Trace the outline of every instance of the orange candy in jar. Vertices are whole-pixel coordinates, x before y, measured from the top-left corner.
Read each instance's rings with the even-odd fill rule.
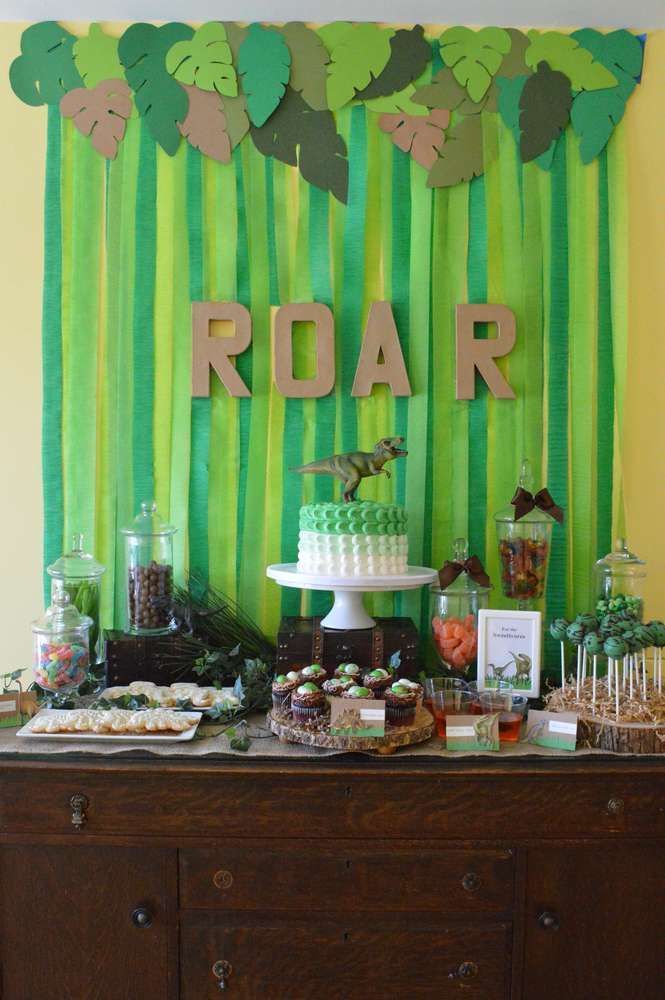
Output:
[[[477,635],[476,620],[474,614],[469,614],[463,619],[452,617],[447,619],[436,616],[432,619],[432,627],[434,642],[438,652],[443,660],[456,670],[465,672],[469,665],[475,661],[477,653]]]
[[[466,539],[460,538],[454,542],[453,560],[447,560],[439,573],[439,586],[430,587],[430,608],[432,628],[432,637],[435,649],[443,665],[458,674],[466,674],[477,658],[477,621],[478,609],[488,607],[488,596],[491,588],[489,579],[479,559],[475,556],[468,557],[468,544]]]

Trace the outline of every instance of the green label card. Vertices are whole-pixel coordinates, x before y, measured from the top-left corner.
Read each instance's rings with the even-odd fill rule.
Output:
[[[385,735],[385,701],[379,700],[356,698],[347,699],[334,697],[330,699],[331,713],[330,730],[331,734],[358,737],[380,737]]]
[[[577,714],[572,712],[555,712],[530,710],[528,714],[526,734],[526,739],[528,743],[559,750],[572,751],[576,750],[577,732]]]
[[[448,750],[484,750],[496,751],[500,750],[499,729],[499,713],[483,715],[462,715],[446,716],[446,746]]]

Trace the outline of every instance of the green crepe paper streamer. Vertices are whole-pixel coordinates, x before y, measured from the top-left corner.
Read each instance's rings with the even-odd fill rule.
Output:
[[[501,65],[503,57],[511,50],[511,37],[505,29],[494,27],[485,28],[475,31],[465,27],[458,26],[445,30],[440,38],[440,49],[443,62],[452,69],[456,80],[466,89],[472,101],[478,102],[485,96],[492,82],[492,78]]]
[[[530,457],[535,482],[544,482],[543,468],[545,415],[544,410],[543,248],[544,237],[539,202],[540,171],[533,164],[521,165],[517,153],[517,146],[513,146],[517,176],[516,181],[523,216],[523,242],[522,265],[518,274],[513,274],[511,289],[516,289],[520,283],[522,288],[523,330],[530,332],[516,345],[517,359],[524,358],[522,381],[522,446],[518,453]],[[512,482],[506,485],[505,497],[515,485],[513,476]],[[513,264],[512,253],[507,259],[507,268]],[[514,292],[510,290],[508,301],[512,301]],[[513,352],[511,352],[510,365],[513,371]],[[506,145],[510,142],[506,134]]]
[[[154,329],[160,333],[154,339],[154,361],[155,383],[160,389],[155,393],[153,411],[154,498],[163,517],[167,517],[173,522],[171,507],[172,430],[174,327],[174,297],[172,284],[174,272],[175,235],[174,231],[175,175],[164,156],[157,149],[157,204],[161,206],[156,219]]]
[[[430,169],[427,182],[427,187],[445,187],[452,186],[464,181],[468,181],[482,174],[484,168],[481,117],[479,114],[462,119],[446,132],[446,139],[440,151],[438,159]]]
[[[413,102],[413,97],[416,91],[414,84],[409,84],[401,91],[386,97],[381,97],[366,101],[366,106],[369,110],[380,113],[398,114],[400,113],[418,116],[425,116],[429,113],[429,109]]]
[[[196,30],[190,39],[176,42],[169,50],[166,56],[166,70],[181,83],[195,86],[206,91],[216,91],[220,94],[229,97],[236,97],[238,93],[237,78],[232,62],[232,54],[224,25],[217,20],[204,24]]]
[[[21,37],[21,54],[11,64],[9,71],[10,84],[17,97],[28,105],[57,104],[65,93],[83,84],[73,58],[73,45],[77,39],[55,21],[46,21],[26,27]]]
[[[240,47],[238,59],[238,68],[242,81],[242,87],[247,99],[247,107],[250,120],[256,126],[262,126],[278,106],[284,94],[290,75],[291,56],[283,36],[278,32],[258,24],[251,24],[247,35]]]
[[[412,192],[411,185],[410,160],[394,146],[392,152],[392,242],[391,265],[392,305],[404,357],[408,359],[410,350],[410,270],[404,265],[410,254],[412,212],[411,207]],[[408,397],[399,397],[394,400],[395,422],[395,433],[405,437],[408,445]],[[404,506],[406,499],[406,480],[405,463],[396,462],[393,475],[396,502]],[[396,614],[401,614],[402,594],[397,594],[396,599]]]
[[[614,412],[614,379],[612,350],[611,275],[610,266],[608,172],[607,153],[604,149],[599,156],[598,197],[598,329],[597,356],[598,379],[597,404],[596,499],[597,522],[596,533],[596,558],[601,558],[610,550],[612,538],[612,503]]]
[[[238,301],[249,308],[251,283],[250,272],[250,257],[248,245],[248,218],[246,204],[246,188],[243,171],[243,159],[247,157],[246,146],[237,148],[233,154],[236,172],[236,195],[238,224],[237,237],[237,291]],[[252,400],[245,397],[238,400],[239,416],[238,451],[239,466],[238,471],[236,573],[237,582],[238,600],[241,601],[241,570],[242,542],[245,524],[245,501],[247,490],[249,432]],[[253,383],[254,351],[245,351],[236,359],[236,366],[240,376],[251,391]]]
[[[615,439],[619,441],[613,452],[613,538],[625,536],[625,513],[623,496],[621,438],[624,421],[629,325],[628,309],[629,293],[629,241],[628,206],[625,195],[628,185],[626,147],[627,137],[625,123],[621,122],[617,129],[612,143],[607,146],[608,169],[610,268],[612,279],[611,289],[615,410]]]
[[[42,373],[43,395],[42,426],[42,468],[44,523],[44,567],[51,564],[61,553],[63,533],[62,404],[62,339],[61,316],[62,284],[61,229],[61,122],[58,107],[49,107],[48,114],[44,209],[44,273],[42,319]],[[51,579],[45,571],[43,583],[45,606],[49,604]]]
[[[545,62],[540,62],[536,73],[525,81],[519,100],[520,153],[523,162],[527,162],[547,153],[553,143],[558,139],[568,123],[572,99],[569,80],[564,74],[551,70]]]
[[[154,361],[154,304],[155,282],[156,206],[156,148],[146,124],[143,120],[140,124],[140,140],[135,222],[136,245],[135,250],[133,320],[133,401],[132,446],[134,475],[133,508],[138,511],[142,502],[154,496],[153,458],[153,413],[155,380]]]
[[[531,29],[527,33],[531,44],[525,54],[525,62],[534,70],[544,61],[548,64],[551,70],[560,72],[569,78],[573,91],[594,90],[614,86],[618,80],[601,62],[595,61],[592,53],[580,45],[574,37],[555,31],[539,32]]]
[[[301,22],[289,22],[280,29],[287,43],[291,56],[290,87],[300,94],[309,107],[318,111],[327,109],[326,81],[327,77],[328,52],[320,36],[314,31]]]
[[[353,99],[357,91],[362,91],[385,67],[391,55],[390,41],[395,32],[391,29],[387,29],[371,23],[361,23],[343,35],[330,51],[330,64],[328,70],[327,91],[328,105],[331,110],[338,110]]]
[[[476,375],[475,399],[468,401],[468,429],[469,451],[468,484],[469,499],[468,528],[469,551],[485,561],[487,502],[487,387],[483,379]],[[467,265],[468,299],[470,303],[487,301],[487,223],[484,178],[477,178],[469,186],[469,237]],[[487,338],[487,324],[476,324],[476,338]]]
[[[169,74],[165,66],[166,56],[171,46],[178,42],[192,37],[193,29],[186,25],[173,22],[159,27],[142,23],[133,24],[125,32],[118,43],[118,54],[125,71],[127,81],[134,91],[134,99],[139,112],[144,119],[155,141],[170,155],[174,155],[180,145],[181,135],[178,126],[187,116],[189,102],[186,92]]]
[[[528,76],[518,76],[511,79],[498,77],[496,81],[499,93],[498,104],[498,109],[504,123],[512,132],[518,147],[520,143],[520,100]],[[547,150],[535,158],[534,162],[543,170],[550,170],[553,162],[557,142],[560,141],[560,136],[552,140]]]
[[[73,45],[73,55],[76,67],[86,88],[91,89],[97,86],[101,82],[106,80],[123,78],[124,72],[118,54],[118,39],[105,33],[99,23],[91,23],[88,29],[88,35],[76,38]]]
[[[366,101],[389,96],[401,92],[425,72],[432,56],[431,46],[424,37],[423,26],[417,25],[410,29],[398,29],[390,39],[390,58],[381,72],[361,91],[357,95],[358,99]]]

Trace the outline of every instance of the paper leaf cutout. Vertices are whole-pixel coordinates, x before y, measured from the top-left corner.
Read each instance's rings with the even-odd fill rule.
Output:
[[[545,60],[550,68],[566,75],[574,91],[592,90],[610,87],[616,84],[616,77],[600,62],[595,61],[591,52],[581,46],[575,38],[556,31],[549,31],[542,33],[532,29],[528,34],[530,44],[525,56],[526,63],[533,69]]]
[[[291,56],[283,36],[274,30],[255,23],[249,27],[247,36],[240,46],[238,61],[238,67],[242,80],[242,86],[247,99],[247,108],[250,120],[256,126],[262,126],[278,106],[284,94],[290,75]]]
[[[231,141],[226,129],[226,118],[219,93],[215,90],[203,90],[187,84],[183,84],[189,98],[189,107],[187,116],[179,126],[180,132],[191,146],[219,162],[228,163],[231,158]]]
[[[237,66],[240,47],[247,36],[248,28],[240,25],[235,22],[222,22],[226,34],[226,38],[231,50],[233,59],[233,63]]]
[[[118,39],[104,33],[100,24],[94,23],[89,25],[88,35],[77,38],[73,46],[73,52],[75,64],[86,88],[95,88],[103,81],[114,79],[121,79],[124,75],[123,69],[118,56]]]
[[[332,48],[328,70],[327,91],[328,105],[331,110],[337,110],[353,99],[358,91],[365,89],[375,77],[379,75],[386,65],[391,54],[390,40],[394,33],[393,29],[385,29],[373,23],[360,23],[342,37],[341,41]]]
[[[84,85],[73,58],[73,48],[76,38],[54,21],[45,21],[28,27],[21,35],[21,54],[11,64],[9,72],[10,85],[18,98],[28,105],[58,104],[65,92]]]
[[[423,116],[427,115],[428,109],[418,104],[414,103],[412,99],[416,89],[413,84],[409,84],[404,90],[386,97],[377,98],[366,102],[366,107],[370,110],[375,112],[393,114],[408,114],[412,116]]]
[[[226,97],[222,99],[221,105],[225,115],[226,121],[226,129],[231,142],[231,148],[234,149],[249,131],[250,124],[246,106],[246,99],[244,95],[239,95],[234,98]]]
[[[284,99],[269,120],[261,127],[252,127],[251,136],[257,148],[266,156],[274,156],[278,159],[293,166],[298,166],[304,179],[315,186],[330,192],[340,201],[345,203],[348,195],[348,162],[346,158],[346,146],[341,136],[337,134],[334,115],[329,111],[314,111],[306,104],[301,95],[288,87]]]
[[[417,25],[410,29],[398,29],[390,39],[391,54],[386,66],[367,87],[357,93],[358,99],[366,101],[388,96],[403,91],[410,84],[421,76],[432,58],[431,47],[424,37],[423,26]]]
[[[417,89],[413,96],[413,101],[429,108],[446,109],[450,111],[457,111],[462,115],[478,114],[485,108],[492,93],[492,86],[481,102],[473,102],[469,97],[466,90],[455,78],[451,69],[445,67],[436,74],[431,84],[426,85]]]
[[[183,122],[188,112],[188,96],[184,89],[171,77],[165,66],[166,53],[177,42],[191,38],[194,30],[187,25],[171,22],[159,27],[143,23],[132,24],[119,40],[118,53],[125,70],[126,79],[134,92],[136,105],[152,136],[168,155],[174,155],[177,151],[181,138],[178,124]]]
[[[441,56],[445,64],[452,69],[456,80],[466,89],[472,101],[477,102],[483,98],[489,89],[493,77],[501,65],[502,59],[511,49],[511,38],[505,29],[493,27],[484,28],[476,31],[461,26],[448,29],[439,37]]]
[[[216,91],[220,94],[231,97],[237,96],[237,80],[235,70],[232,64],[232,52],[226,37],[226,31],[222,23],[213,21],[202,25],[189,40],[176,42],[166,55],[166,70],[182,84],[193,85],[204,91]]]
[[[445,139],[445,132],[450,120],[450,113],[444,109],[434,109],[424,118],[420,116],[416,117],[406,114],[383,114],[379,120],[379,128],[384,132],[391,135],[393,144],[404,152],[410,152],[412,159],[428,170],[434,165]]]
[[[604,34],[592,29],[586,28],[575,31],[570,36],[591,53],[594,59],[603,65],[621,81],[621,73],[625,74],[633,80],[633,87],[641,75],[643,59],[643,48],[638,38],[630,32],[623,30],[619,30]]]
[[[537,72],[525,81],[519,100],[520,154],[523,162],[529,162],[547,151],[552,143],[559,137],[568,123],[572,99],[570,80],[561,72],[552,70],[544,60],[538,65]]]
[[[353,30],[354,26],[353,22],[343,21],[337,21],[317,27],[316,32],[322,41],[329,53],[341,42],[343,38]]]
[[[470,180],[484,172],[481,116],[473,115],[464,118],[447,133],[441,154],[430,170],[427,182],[428,187],[446,187]]]
[[[528,77],[527,75],[510,78],[496,77],[499,93],[498,108],[505,125],[511,130],[518,146],[520,145],[520,101],[523,89]],[[534,162],[542,169],[547,171],[551,169],[555,151],[559,138],[553,140],[547,150],[536,158]]]
[[[531,43],[528,37],[522,32],[514,28],[507,28],[505,29],[511,40],[511,47],[508,53],[504,57],[498,70],[496,76],[511,79],[517,76],[524,75],[529,75],[529,68],[526,62],[525,55],[528,48]]]
[[[108,159],[114,159],[117,153],[118,145],[124,136],[126,127],[126,121],[131,115],[133,107],[130,88],[123,79],[108,79],[101,82],[92,88],[76,88],[63,96],[60,102],[60,111],[64,117],[72,119],[74,125],[81,134],[91,137],[91,143],[96,150]]]
[[[289,84],[293,90],[300,93],[308,105],[314,110],[327,110],[326,86],[327,82],[327,65],[329,61],[329,54],[323,42],[317,33],[301,22],[289,22],[280,29],[285,38],[291,54],[291,70]]]

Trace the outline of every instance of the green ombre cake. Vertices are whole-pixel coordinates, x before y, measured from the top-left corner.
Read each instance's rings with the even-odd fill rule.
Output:
[[[407,513],[402,506],[394,504],[385,504],[372,501],[355,501],[343,504],[327,502],[304,505],[300,511],[300,523],[298,570],[302,572],[334,576],[383,576],[406,573],[408,562]]]

